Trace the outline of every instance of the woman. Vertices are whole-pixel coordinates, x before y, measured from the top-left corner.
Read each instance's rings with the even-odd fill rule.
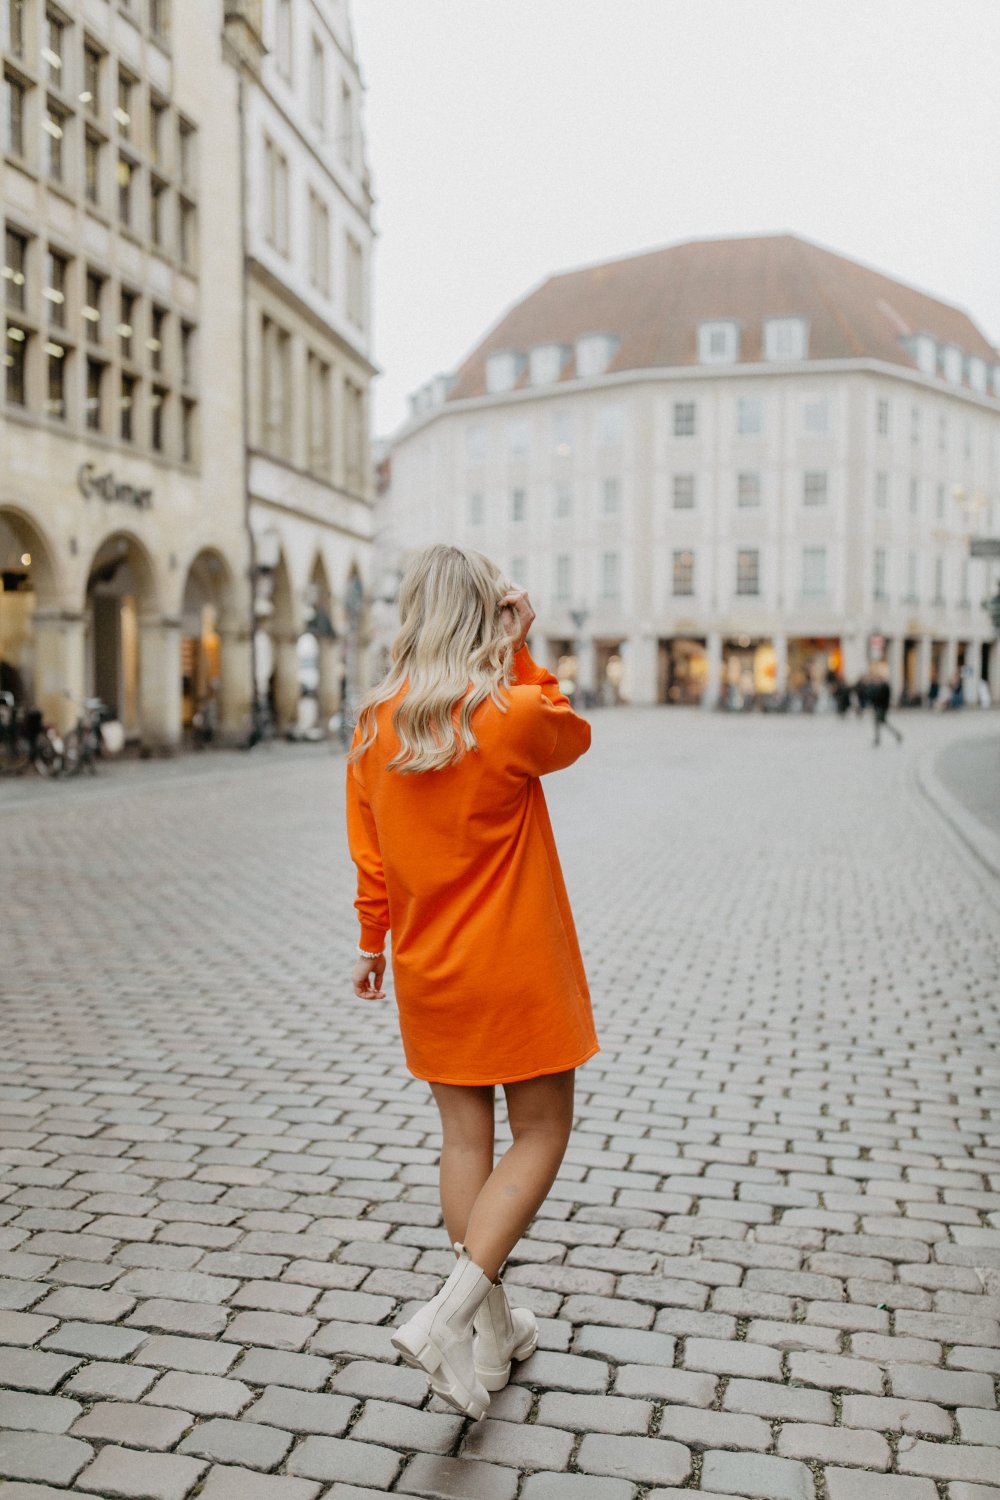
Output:
[[[572,1125],[574,1069],[598,1051],[586,979],[538,776],[568,766],[590,747],[590,725],[574,714],[554,677],[533,662],[524,644],[534,616],[528,599],[483,556],[440,544],[417,555],[401,584],[401,627],[388,676],[362,704],[347,773],[347,834],[358,873],[359,957],[352,974],[356,996],[383,999],[386,933],[392,931],[392,960],[403,1043],[409,1070],[429,1082],[443,1122],[440,1188],[446,1230],[460,1258],[442,1290],[392,1336],[401,1358],[427,1372],[433,1390],[455,1409],[479,1419],[509,1377],[511,1361],[528,1357],[538,1344],[534,1314],[510,1307],[499,1278],[502,1265],[547,1196],[563,1158]],[[494,1090],[499,1083],[505,1090],[513,1145],[494,1164]]]

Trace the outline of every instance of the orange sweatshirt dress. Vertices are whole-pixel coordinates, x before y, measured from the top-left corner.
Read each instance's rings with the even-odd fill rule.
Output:
[[[404,775],[386,768],[400,746],[391,721],[398,699],[379,707],[377,741],[347,769],[347,822],[350,851],[358,871],[357,909],[361,924],[360,947],[381,951],[388,930],[392,933],[392,967],[407,1068],[424,1081],[489,1086],[572,1069],[599,1051],[584,969],[539,776],[569,766],[590,747],[590,725],[574,712],[555,679],[522,649],[515,656],[515,674],[504,713],[489,699],[478,708],[473,721],[480,748],[443,770]]]

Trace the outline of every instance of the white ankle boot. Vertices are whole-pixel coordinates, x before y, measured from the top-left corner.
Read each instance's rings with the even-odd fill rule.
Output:
[[[487,1391],[494,1392],[503,1389],[509,1380],[512,1360],[524,1360],[534,1353],[538,1342],[538,1329],[534,1313],[527,1309],[511,1308],[502,1284],[491,1285],[488,1295],[474,1317],[474,1361],[476,1374]]]
[[[425,1371],[434,1392],[455,1409],[478,1420],[484,1416],[489,1404],[489,1394],[478,1377],[473,1354],[473,1318],[494,1288],[490,1278],[462,1251],[455,1268],[438,1294],[392,1335],[391,1343],[407,1364]]]

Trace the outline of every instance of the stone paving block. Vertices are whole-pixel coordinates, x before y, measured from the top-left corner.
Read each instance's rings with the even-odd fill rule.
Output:
[[[539,1351],[513,1369],[512,1379],[515,1383],[537,1386],[543,1389],[553,1389],[580,1392],[602,1392],[607,1389],[610,1374],[608,1365],[604,1361],[578,1356]]]
[[[252,1469],[268,1470],[274,1468],[285,1456],[292,1444],[292,1434],[274,1427],[222,1418],[210,1418],[196,1425],[180,1444],[179,1452]]]
[[[522,1469],[533,1469],[566,1466],[573,1447],[572,1434],[559,1429],[494,1421],[487,1416],[485,1420],[471,1424],[464,1440],[461,1451],[463,1456],[475,1457]]]
[[[374,1296],[364,1292],[336,1290],[323,1293],[313,1310],[317,1318],[360,1322],[374,1324],[380,1323],[392,1313],[395,1305],[395,1299],[383,1296]]]
[[[166,1335],[151,1338],[136,1352],[134,1363],[184,1371],[192,1373],[221,1375],[227,1373],[239,1356],[239,1348],[214,1342]]]
[[[452,1452],[464,1425],[465,1418],[452,1411],[419,1411],[407,1406],[401,1408],[393,1404],[369,1400],[363,1408],[360,1417],[351,1430],[351,1438],[363,1442],[387,1444],[405,1451],[446,1454]],[[339,1398],[313,1398],[331,1400]]]
[[[334,1368],[333,1361],[318,1356],[260,1349],[250,1349],[232,1372],[234,1376],[252,1386],[266,1386],[272,1384],[306,1390],[319,1390],[329,1378]]]
[[[868,1474],[856,1469],[842,1469],[828,1466],[824,1475],[829,1500],[938,1500],[937,1488],[931,1480],[879,1474]]]
[[[996,1401],[993,1382],[989,1375],[975,1372],[961,1372],[916,1365],[894,1365],[887,1371],[893,1396],[929,1401],[945,1407],[969,1406],[996,1408]]]
[[[537,1420],[543,1426],[554,1426],[580,1432],[600,1432],[621,1435],[645,1435],[648,1431],[654,1407],[650,1401],[629,1400],[615,1396],[593,1396],[546,1392],[540,1399]],[[496,1402],[491,1401],[491,1415]]]
[[[879,1395],[883,1393],[883,1377],[879,1366],[845,1357],[815,1352],[792,1353],[788,1358],[791,1382],[831,1390],[851,1391]]]
[[[427,1500],[514,1500],[520,1476],[514,1471],[481,1461],[432,1455],[417,1454],[407,1467],[396,1487],[396,1492],[423,1497]]]
[[[691,1337],[685,1344],[684,1362],[687,1369],[762,1379],[781,1379],[781,1356],[778,1351],[767,1347]],[[810,1358],[821,1356],[801,1355],[792,1358]]]
[[[126,1319],[127,1325],[158,1332],[213,1338],[223,1331],[229,1320],[228,1309],[223,1306],[171,1299],[152,1298],[141,1302]]]
[[[250,1345],[255,1345],[295,1352],[300,1352],[319,1326],[317,1319],[265,1311],[239,1312],[221,1335],[223,1339]]]
[[[103,1398],[131,1401],[138,1401],[157,1379],[155,1371],[127,1364],[96,1361],[82,1366],[62,1388],[63,1393],[92,1399]]]
[[[549,1473],[529,1474],[521,1490],[520,1500],[632,1500],[637,1492],[635,1485],[628,1481],[570,1473]]]
[[[856,1395],[843,1397],[841,1419],[845,1427],[874,1429],[883,1432],[897,1432],[946,1438],[951,1437],[954,1429],[953,1415],[941,1407],[925,1401]]]
[[[213,1465],[203,1487],[199,1492],[199,1500],[317,1500],[322,1487],[319,1483],[285,1476],[262,1475],[245,1468],[225,1465]]]
[[[237,1416],[252,1400],[255,1392],[240,1380],[170,1371],[159,1378],[144,1397],[146,1404],[180,1409],[201,1416]]]
[[[899,1472],[939,1479],[965,1480],[973,1483],[990,1484],[997,1478],[1000,1450],[992,1447],[962,1445],[951,1443],[935,1443],[918,1439],[902,1438],[899,1444],[896,1465]]]
[[[422,1372],[400,1364],[396,1365],[358,1360],[347,1364],[334,1378],[329,1386],[332,1391],[364,1398],[384,1399],[415,1406],[421,1405],[427,1395],[427,1378]]]
[[[123,1447],[108,1445],[101,1449],[92,1463],[78,1476],[80,1484],[109,1500],[184,1500],[209,1466],[203,1461],[179,1455],[143,1452]]]
[[[229,1306],[284,1313],[303,1314],[311,1308],[319,1294],[318,1288],[286,1282],[260,1281],[254,1280],[243,1285],[229,1300]]]
[[[310,1351],[320,1354],[331,1354],[337,1357],[357,1355],[367,1359],[383,1359],[392,1362],[398,1357],[390,1342],[392,1329],[387,1326],[371,1327],[367,1325],[339,1321],[323,1324],[309,1342]]]
[[[76,1354],[102,1360],[122,1359],[138,1350],[147,1340],[148,1334],[115,1326],[77,1322],[67,1322],[61,1324],[54,1332],[46,1336],[42,1344],[45,1349]]]
[[[677,1443],[657,1438],[628,1437],[586,1434],[580,1445],[576,1459],[578,1468],[585,1473],[647,1483],[678,1484],[686,1479],[692,1468],[691,1454],[688,1449]]]
[[[883,1471],[889,1468],[892,1460],[892,1453],[884,1437],[876,1432],[858,1429],[848,1431],[825,1425],[785,1422],[778,1436],[777,1451],[781,1456],[829,1463],[852,1464],[875,1470]]]
[[[748,1500],[815,1500],[811,1470],[802,1462],[762,1454],[718,1452],[705,1453],[702,1469],[701,1484],[703,1489],[713,1490],[723,1494],[744,1497]]]
[[[111,1442],[142,1449],[165,1450],[173,1447],[193,1421],[192,1413],[184,1410],[178,1411],[123,1402],[98,1402],[73,1425],[73,1436]]]
[[[825,1391],[789,1386],[776,1382],[766,1382],[742,1379],[730,1379],[726,1387],[723,1403],[724,1410],[743,1412],[766,1418],[825,1423],[832,1426],[834,1421],[834,1409],[831,1396]]]
[[[34,1480],[69,1485],[94,1455],[90,1444],[71,1437],[44,1432],[19,1431],[0,1431],[0,1477],[23,1480]],[[0,1485],[0,1493],[7,1487]]]
[[[0,1308],[20,1311],[30,1307],[40,1301],[46,1295],[46,1288],[42,1283],[10,1278],[0,1278]]]
[[[91,1322],[118,1322],[135,1306],[135,1298],[118,1292],[89,1288],[63,1287],[50,1293],[43,1302],[37,1305],[36,1310],[61,1319],[75,1319]]]
[[[286,1462],[286,1470],[295,1476],[331,1481],[340,1479],[352,1483],[362,1483],[374,1488],[388,1489],[398,1475],[402,1462],[400,1455],[383,1446],[324,1436],[310,1436],[293,1449]]]
[[[668,1334],[637,1330],[585,1324],[574,1331],[573,1352],[582,1355],[595,1355],[620,1364],[651,1364],[672,1365],[677,1341]]]
[[[956,1481],[947,1485],[948,1500],[1000,1500],[1000,1486],[975,1484],[962,1481]]]
[[[772,1436],[770,1425],[756,1415],[672,1406],[664,1407],[660,1417],[659,1434],[662,1438],[673,1439],[696,1451],[702,1451],[713,1448],[735,1448],[763,1452],[771,1446]]]
[[[343,1436],[357,1407],[357,1402],[349,1397],[333,1395],[308,1393],[299,1390],[277,1386],[268,1386],[258,1400],[243,1413],[243,1421],[264,1423],[298,1433]],[[404,1414],[396,1407],[384,1406],[378,1402],[369,1404],[380,1407],[383,1413],[392,1412],[395,1420],[401,1420]]]
[[[75,1488],[71,1491],[61,1487],[56,1488],[31,1482],[10,1481],[5,1483],[2,1490],[3,1500],[66,1500],[66,1496],[72,1496],[74,1500],[103,1500],[91,1492],[84,1493]]]
[[[53,1433],[65,1433],[83,1410],[79,1402],[69,1399],[0,1389],[0,1428]],[[0,1379],[4,1373],[0,1367]]]
[[[56,1354],[10,1347],[0,1348],[0,1367],[5,1385],[12,1388],[41,1392],[52,1392],[81,1361]]]
[[[955,1413],[961,1438],[965,1442],[993,1446],[1000,1450],[1000,1412],[971,1408],[959,1408]],[[996,1478],[1000,1481],[1000,1468]]]

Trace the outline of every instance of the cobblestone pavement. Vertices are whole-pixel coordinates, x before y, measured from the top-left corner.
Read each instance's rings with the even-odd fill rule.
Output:
[[[426,1088],[403,1071],[392,1008],[353,1001],[346,978],[355,932],[340,811],[342,762],[328,751],[206,759],[185,769],[150,767],[76,786],[3,789],[0,1097],[0,1500],[49,1500],[65,1494],[157,1500],[358,1500],[390,1493],[458,1500],[664,1500],[690,1493],[792,1500],[987,1500],[1000,1498],[1000,1079],[996,1066],[1000,909],[996,884],[917,789],[913,767],[967,729],[949,718],[899,718],[907,741],[872,750],[868,724],[625,711],[596,716],[594,753],[548,788],[588,959],[605,1051],[579,1075],[579,1128],[552,1197],[514,1257],[510,1290],[541,1316],[541,1347],[476,1426],[429,1400],[422,1377],[394,1361],[388,1334],[452,1264],[435,1203],[436,1124]]]
[[[946,746],[937,760],[936,769],[948,788],[970,812],[995,833],[1000,833],[1000,733],[959,738]]]

